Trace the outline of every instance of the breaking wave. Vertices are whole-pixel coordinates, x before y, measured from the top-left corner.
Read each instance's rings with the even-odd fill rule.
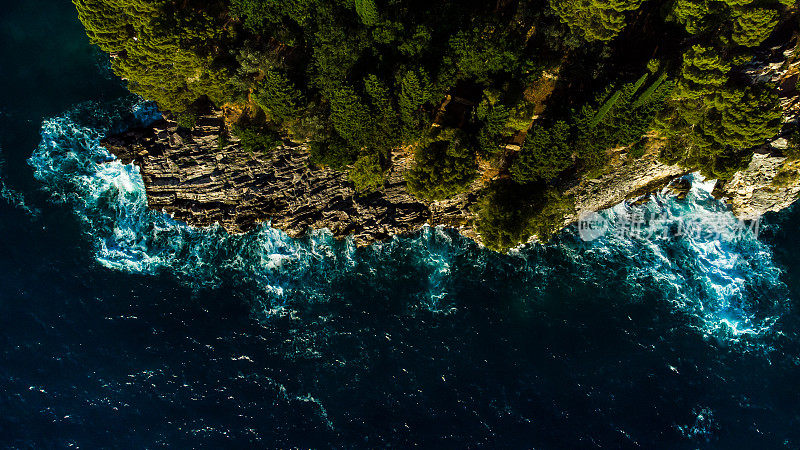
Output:
[[[749,342],[769,333],[787,308],[787,293],[768,247],[757,239],[755,229],[743,229],[725,205],[710,196],[711,184],[697,181],[684,201],[662,192],[640,206],[620,204],[597,215],[606,225],[605,233],[588,243],[580,239],[577,227],[568,228],[550,244],[529,246],[501,255],[488,251],[451,230],[427,227],[412,235],[398,237],[360,249],[350,239],[336,240],[325,230],[313,231],[301,239],[293,239],[266,224],[249,234],[229,235],[217,226],[195,229],[148,208],[139,168],[116,161],[99,142],[104,135],[153,121],[159,115],[153,106],[134,97],[111,105],[83,104],[42,124],[40,144],[29,160],[37,178],[55,201],[68,205],[82,221],[96,260],[106,268],[140,274],[167,273],[198,289],[229,286],[252,302],[259,317],[290,311],[295,305],[346,300],[347,291],[367,292],[377,300],[402,297],[409,310],[431,311],[445,314],[458,309],[463,297],[478,293],[522,304],[584,293],[606,293],[609,302],[634,302],[656,298],[705,336],[728,342]],[[643,216],[648,227],[658,226],[670,233],[633,236],[618,232],[632,216]],[[714,228],[715,233],[674,233],[687,222]]]

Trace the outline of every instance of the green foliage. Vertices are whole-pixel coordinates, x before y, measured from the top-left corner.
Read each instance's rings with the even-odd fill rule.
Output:
[[[756,8],[742,11],[735,19],[733,26],[732,40],[738,44],[748,47],[754,47],[759,45],[768,38],[778,21],[778,13],[772,9]]]
[[[350,31],[345,28],[326,21],[320,24],[318,28],[312,35],[313,45],[311,49],[311,70],[312,84],[323,91],[339,84],[345,83],[351,70],[356,63],[366,47],[366,40],[363,31]]]
[[[639,8],[644,0],[551,0],[550,5],[563,22],[568,25],[575,33],[580,34],[586,41],[609,41],[618,35],[624,28],[626,24],[625,13]]]
[[[605,163],[606,150],[632,145],[640,141],[645,133],[651,129],[652,123],[665,106],[665,102],[672,90],[672,83],[666,82],[666,77],[662,75],[637,95],[644,83],[641,78],[636,83],[629,83],[614,91],[610,88],[596,98],[596,104],[600,104],[599,110],[589,104],[585,106],[574,121],[577,134],[575,145],[583,169],[594,175]]]
[[[401,144],[401,134],[398,110],[394,103],[388,86],[376,76],[371,74],[364,79],[364,84],[365,90],[370,102],[373,120],[376,126],[375,131],[376,134],[373,143],[373,147],[382,151],[388,151]]]
[[[504,252],[527,242],[534,233],[531,223],[532,207],[517,187],[509,184],[495,184],[484,192],[477,205],[477,218],[475,228],[483,244],[490,249],[500,252]]]
[[[414,57],[419,55],[429,47],[431,42],[432,37],[430,29],[422,25],[418,25],[411,36],[410,36],[398,46],[398,51],[403,55],[407,57]]]
[[[654,82],[639,95],[634,101],[633,106],[635,108],[648,104],[652,100],[653,96],[664,84],[667,78],[667,73],[665,72],[658,77],[658,79]]]
[[[260,152],[278,145],[280,136],[308,143],[311,163],[346,171],[359,193],[373,192],[383,187],[383,170],[393,151],[408,146],[417,147],[414,166],[406,174],[410,191],[427,200],[448,198],[468,188],[476,176],[478,155],[519,198],[486,191],[481,226],[493,247],[503,248],[523,242],[532,234],[549,235],[535,223],[558,223],[567,201],[539,186],[565,184],[558,178],[599,176],[613,150],[625,149],[633,159],[643,154],[649,137],[668,140],[661,158],[716,177],[727,177],[748,161],[754,147],[774,136],[781,124],[774,88],[749,81],[742,69],[772,33],[773,28],[795,13],[793,0],[680,0],[646,3],[642,0],[564,0],[500,2],[436,0],[426,3],[398,0],[73,0],[91,41],[113,56],[111,65],[132,91],[171,111],[183,127],[193,127],[196,113],[209,106],[225,107],[228,112],[259,106],[258,123],[242,123],[230,130],[249,151]],[[502,151],[513,137],[529,132],[520,153]],[[517,209],[489,205],[494,200]],[[224,146],[225,132],[221,131],[219,145]],[[620,49],[610,42],[619,36]]]
[[[317,6],[317,0],[230,0],[230,12],[232,16],[242,18],[246,27],[255,32],[260,32],[268,28],[277,28],[285,20],[291,20],[300,25],[305,25],[311,21],[313,12]]]
[[[717,50],[713,48],[696,45],[684,54],[680,77],[678,83],[675,97],[681,99],[703,99],[713,95],[728,81],[728,73],[731,69],[730,64],[724,61]]]
[[[377,24],[379,20],[379,15],[374,0],[354,0],[355,9],[363,24],[367,26],[373,26]]]
[[[187,112],[182,113],[177,116],[176,122],[178,127],[181,128],[190,130],[194,128],[196,124],[197,120],[197,116],[194,112],[190,111],[185,111]]]
[[[800,159],[800,124],[796,122],[789,124],[789,133],[786,137],[787,141],[787,148],[783,150],[784,155],[790,160],[796,160]]]
[[[340,85],[329,88],[326,92],[330,105],[331,114],[330,119],[333,127],[339,135],[354,149],[360,149],[369,146],[374,132],[372,127],[373,123],[367,107],[354,89],[346,85]]]
[[[245,122],[233,125],[231,130],[232,134],[239,138],[241,147],[245,150],[251,153],[267,153],[279,146],[282,142],[279,136],[276,132],[265,127]]]
[[[380,190],[383,186],[384,182],[383,169],[381,168],[380,161],[377,155],[365,155],[358,158],[349,172],[348,179],[354,184],[356,191],[362,194],[366,194]]]
[[[589,128],[594,128],[600,123],[619,100],[622,94],[622,92],[618,90],[613,94],[604,102],[600,108],[594,115],[589,124]]]
[[[269,114],[277,122],[284,122],[296,118],[300,110],[302,98],[301,94],[283,73],[273,70],[269,70],[264,73],[263,78],[255,88],[253,97],[256,103]]]
[[[185,111],[197,100],[204,97],[221,102],[235,95],[229,76],[225,68],[217,66],[211,58],[203,55],[203,47],[213,44],[218,38],[219,25],[210,17],[203,13],[190,15],[183,11],[174,9],[165,1],[131,0],[74,0],[79,16],[91,41],[105,51],[113,54],[112,67],[116,74],[126,80],[131,91],[157,102],[161,108],[179,112]]]
[[[450,53],[453,65],[457,68],[461,78],[470,78],[482,83],[488,83],[490,74],[513,71],[517,66],[518,58],[509,45],[509,40],[499,31],[489,27],[485,28],[475,28],[469,31],[463,31],[458,33],[450,39]]]
[[[219,133],[218,136],[217,145],[217,149],[221,151],[231,143],[229,137],[228,133],[226,129],[222,128]]]
[[[572,164],[572,149],[570,143],[570,126],[565,122],[561,121],[548,128],[537,125],[533,126],[529,131],[524,145],[510,170],[513,180],[519,183],[526,183],[536,181],[551,181]]]
[[[477,217],[475,228],[485,246],[493,250],[503,252],[526,243],[534,236],[543,241],[548,241],[564,226],[564,217],[574,211],[574,202],[572,198],[563,196],[554,189],[535,189],[531,191],[514,184],[500,182],[492,185],[484,191],[477,205]]]
[[[781,112],[776,94],[772,91],[764,89],[747,88],[723,90],[719,95],[716,101],[714,114],[709,117],[706,123],[706,132],[711,135],[713,140],[722,147],[728,147],[736,149],[746,149],[763,144],[770,138],[776,135],[780,129],[781,119]]]
[[[654,74],[658,72],[661,66],[661,61],[657,59],[652,59],[648,61],[647,66],[647,70],[652,74]]]
[[[464,140],[457,137],[449,141],[441,140],[419,149],[414,154],[414,166],[405,173],[409,191],[417,197],[430,201],[443,200],[454,196],[466,190],[475,178],[477,170],[474,152],[466,146]]]
[[[479,121],[480,129],[478,133],[478,145],[480,154],[485,157],[491,157],[497,155],[501,149],[501,145],[506,138],[506,126],[510,118],[510,112],[508,108],[498,103],[492,104],[488,99],[484,99],[476,109],[476,118]]]
[[[774,186],[780,188],[786,188],[792,186],[796,184],[800,178],[800,172],[794,170],[788,169],[790,170],[783,169],[778,172],[773,179],[771,183]]]
[[[731,43],[747,47],[754,47],[759,45],[767,39],[778,22],[779,14],[777,10],[773,8],[753,7],[753,0],[676,0],[673,4],[670,17],[677,22],[683,25],[689,34],[708,35],[710,41],[716,41],[721,44],[727,46]],[[766,6],[775,1],[766,0],[757,4]]]
[[[411,138],[415,136],[425,121],[425,115],[422,109],[427,97],[425,82],[426,77],[422,77],[412,70],[405,73],[400,82],[401,87],[398,99],[399,112],[401,121],[406,138]]]
[[[662,123],[662,131],[672,142],[667,153],[662,155],[662,159],[698,169],[709,177],[727,179],[736,171],[744,167],[750,159],[750,148],[763,144],[778,133],[781,123],[781,113],[776,94],[771,90],[751,87],[743,88],[724,87],[710,100],[703,105],[693,103],[694,109],[689,113],[684,109],[676,108],[668,118],[670,122],[665,127]],[[690,114],[690,118],[683,117]]]
[[[326,141],[310,141],[308,148],[311,162],[318,165],[328,166],[334,169],[340,170],[344,170],[358,159],[358,150],[354,149],[338,137],[333,137]]]
[[[672,14],[673,19],[684,26],[687,32],[691,34],[698,34],[706,31],[710,25],[712,12],[709,6],[711,2],[704,0],[676,0],[673,5]]]
[[[539,199],[533,214],[531,221],[533,232],[539,239],[546,242],[553,238],[564,226],[565,217],[574,212],[575,208],[574,200],[572,197],[564,196],[554,189],[547,189]]]

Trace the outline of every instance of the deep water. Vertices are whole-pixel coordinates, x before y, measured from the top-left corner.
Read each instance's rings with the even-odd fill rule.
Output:
[[[267,226],[244,236],[229,236],[218,228],[194,229],[148,209],[138,169],[118,163],[98,144],[103,135],[153,120],[153,106],[128,94],[109,73],[107,58],[90,47],[69,1],[37,0],[5,5],[0,17],[0,447],[290,447],[594,447],[694,448],[707,447],[800,448],[800,311],[800,207],[766,217],[758,234],[741,230],[726,207],[709,196],[710,183],[697,183],[686,202],[662,195],[640,208],[620,205],[601,214],[609,220],[635,213],[670,214],[675,222],[715,224],[720,235],[636,238],[608,235],[587,244],[572,227],[552,242],[498,256],[451,231],[433,228],[361,249],[319,230],[297,241]]]

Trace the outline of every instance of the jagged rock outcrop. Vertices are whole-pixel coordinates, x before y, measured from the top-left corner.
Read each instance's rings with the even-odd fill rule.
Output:
[[[223,147],[219,147],[219,132],[223,120],[219,113],[201,117],[193,131],[179,130],[172,121],[162,120],[147,128],[133,130],[107,138],[103,144],[125,163],[132,162],[139,166],[146,188],[150,208],[168,213],[190,225],[207,226],[218,223],[230,233],[246,232],[267,221],[295,238],[312,229],[328,228],[336,237],[352,236],[357,245],[364,245],[414,231],[426,224],[455,227],[465,236],[479,240],[473,228],[473,207],[490,171],[486,166],[468,192],[448,201],[428,203],[415,198],[406,189],[403,173],[414,161],[410,154],[400,151],[394,153],[384,190],[365,196],[358,196],[344,173],[312,166],[305,145],[285,144],[268,153],[254,154],[243,150],[235,138]],[[658,191],[688,171],[682,167],[658,161],[658,147],[654,146],[642,157],[632,158],[623,150],[612,152],[603,174],[597,177],[574,180],[572,186],[563,186],[565,195],[573,197],[575,209],[563,218],[565,226],[575,222],[582,213],[599,210]],[[727,198],[737,216],[749,219],[787,207],[800,195],[800,164],[769,153],[757,153],[746,170],[739,172],[721,188],[720,195]]]
[[[482,164],[480,175],[468,191],[450,200],[430,203],[422,201],[407,192],[403,175],[413,162],[412,154],[401,151],[394,152],[385,188],[380,192],[364,196],[358,196],[344,173],[311,166],[306,146],[298,144],[285,144],[268,153],[255,154],[244,151],[234,137],[225,146],[219,147],[219,134],[224,120],[219,112],[201,117],[193,131],[179,130],[173,121],[162,120],[145,129],[135,129],[106,139],[103,144],[125,163],[132,162],[139,166],[147,191],[149,206],[194,226],[207,226],[218,223],[231,233],[246,232],[267,221],[296,238],[311,229],[327,228],[337,237],[352,236],[358,245],[365,245],[394,235],[412,232],[426,224],[452,226],[468,237],[479,240],[473,228],[473,208],[480,190],[495,170]],[[603,175],[595,179],[580,179],[565,192],[574,197],[576,209],[564,218],[564,225],[575,222],[581,212],[599,210],[620,202],[637,192],[644,193],[668,183],[674,178],[685,173],[685,169],[660,163],[656,157],[657,151],[652,151],[636,160],[627,157],[624,152],[614,154]]]
[[[747,168],[736,173],[730,180],[719,187],[718,194],[729,202],[735,215],[743,219],[754,219],[768,212],[781,210],[792,204],[800,195],[800,161],[789,159],[785,155],[789,143],[785,138],[779,137],[758,152],[754,154]],[[773,83],[778,88],[779,98],[782,108],[785,128],[790,129],[800,118],[800,94],[797,87],[800,80],[800,52],[798,48],[798,38],[796,34],[787,44],[766,50],[756,57],[746,73],[753,81]]]
[[[737,217],[747,220],[755,219],[768,212],[781,210],[791,205],[800,195],[800,161],[789,161],[786,157],[773,155],[766,153],[756,153],[746,169],[738,172],[722,187],[722,194],[730,204],[733,212]]]
[[[425,203],[406,192],[403,172],[413,162],[410,154],[395,152],[384,191],[365,196],[358,196],[344,173],[311,166],[305,145],[285,144],[268,153],[256,154],[244,151],[234,137],[224,146],[219,146],[219,135],[223,120],[221,114],[216,113],[200,118],[193,131],[179,130],[174,122],[162,120],[147,128],[133,130],[107,138],[103,144],[125,163],[132,162],[139,166],[146,187],[149,205],[152,209],[161,210],[191,225],[206,226],[218,223],[231,233],[246,232],[267,221],[295,238],[310,229],[328,228],[336,237],[353,236],[356,243],[361,245],[416,230],[425,224],[461,227],[469,223],[469,207],[475,200],[474,191],[443,202]]]
[[[454,227],[467,237],[479,240],[474,228],[474,207],[480,191],[490,179],[498,177],[498,169],[481,163],[478,177],[468,191],[450,200],[430,203],[419,200],[407,191],[403,174],[413,162],[412,154],[402,150],[394,152],[383,191],[364,196],[358,195],[344,173],[311,165],[305,145],[287,143],[268,153],[254,154],[243,150],[235,138],[221,147],[219,137],[224,120],[220,111],[201,117],[193,131],[179,130],[173,121],[162,120],[147,128],[134,130],[107,138],[103,144],[124,162],[133,162],[141,168],[150,208],[164,211],[191,225],[206,226],[218,223],[231,233],[246,232],[267,221],[295,238],[312,229],[328,228],[336,237],[352,236],[359,246],[417,230],[425,224]],[[657,145],[653,145],[643,157],[633,158],[623,149],[609,152],[607,165],[601,176],[565,181],[560,190],[574,200],[575,209],[564,216],[564,226],[576,221],[582,213],[604,209],[626,200],[639,198],[664,187],[688,171],[684,168],[659,162]],[[780,138],[754,155],[748,167],[717,188],[717,194],[730,202],[733,212],[741,218],[749,219],[788,207],[800,194],[800,163],[788,160],[782,153],[787,140]],[[748,68],[746,74],[756,81],[769,81],[778,84],[785,122],[797,120],[800,113],[800,96],[796,88],[800,64],[793,42],[770,50]]]
[[[623,151],[617,152],[610,156],[610,161],[602,175],[591,179],[587,178],[579,180],[575,186],[566,189],[565,194],[574,196],[575,204],[575,214],[565,217],[565,226],[577,220],[581,214],[605,209],[624,201],[633,199],[659,190],[667,185],[674,179],[688,173],[685,168],[675,165],[664,164],[658,160],[659,146],[653,146],[640,158],[633,158]]]

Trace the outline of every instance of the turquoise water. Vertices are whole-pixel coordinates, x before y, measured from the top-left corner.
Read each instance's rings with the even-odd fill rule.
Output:
[[[620,205],[601,213],[609,222],[632,213],[669,214],[672,229],[684,220],[716,227],[719,235],[637,238],[609,234],[587,244],[572,227],[547,245],[535,245],[502,255],[489,252],[448,229],[432,228],[361,249],[320,229],[297,241],[268,226],[234,237],[215,227],[196,230],[148,208],[137,167],[116,162],[98,142],[104,135],[153,120],[153,106],[126,93],[107,71],[107,61],[88,45],[68,2],[40,1],[11,6],[2,12],[0,124],[0,367],[0,443],[9,446],[159,446],[374,447],[419,445],[429,447],[661,447],[800,446],[798,283],[798,209],[767,216],[758,235],[741,231],[729,210],[710,196],[710,183],[697,182],[685,202],[661,194],[642,207]]]

